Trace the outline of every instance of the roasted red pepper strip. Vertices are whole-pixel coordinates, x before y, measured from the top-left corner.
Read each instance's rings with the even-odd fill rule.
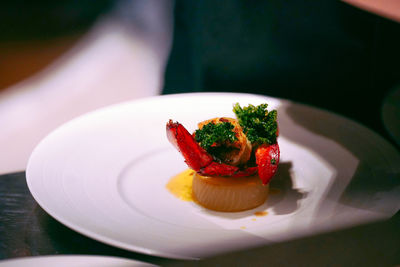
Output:
[[[280,155],[279,145],[276,143],[277,144],[267,145],[262,145],[258,147],[255,154],[256,158],[256,163],[258,167],[258,173],[261,180],[262,180],[263,184],[268,184],[271,179],[277,171]]]

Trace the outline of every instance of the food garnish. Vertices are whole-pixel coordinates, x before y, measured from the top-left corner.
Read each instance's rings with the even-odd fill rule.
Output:
[[[212,153],[212,148],[217,146],[222,143],[232,143],[238,139],[233,131],[234,125],[227,121],[224,122],[218,123],[210,122],[204,125],[202,128],[195,131],[195,139],[204,149],[210,153]]]
[[[243,108],[238,103],[234,105],[233,110],[238,119],[221,117],[212,119],[199,123],[199,129],[194,132],[192,136],[183,125],[178,122],[169,121],[166,126],[167,136],[169,140],[183,156],[188,166],[200,175],[208,176],[231,177],[240,177],[251,176],[257,174],[264,185],[267,185],[276,172],[278,166],[280,153],[277,141],[277,110],[267,111],[268,104],[263,104],[256,106],[250,105]]]
[[[277,110],[267,111],[268,104],[263,104],[256,106],[250,104],[249,106],[242,108],[237,102],[234,106],[233,111],[236,115],[238,119],[239,123],[242,127],[247,137],[252,144],[275,144],[277,136]]]

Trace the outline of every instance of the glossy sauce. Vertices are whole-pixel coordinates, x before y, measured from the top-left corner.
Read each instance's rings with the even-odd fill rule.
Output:
[[[171,179],[166,186],[169,191],[175,196],[180,199],[186,201],[193,201],[192,190],[192,184],[194,171],[190,169],[186,170],[171,178]]]
[[[269,213],[266,211],[258,211],[253,214],[258,217],[260,217],[265,216]]]

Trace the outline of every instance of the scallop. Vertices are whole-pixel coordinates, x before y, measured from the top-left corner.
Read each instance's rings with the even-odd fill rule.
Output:
[[[227,148],[225,152],[217,157],[223,162],[235,166],[246,163],[250,158],[252,150],[252,146],[250,142],[244,133],[242,128],[237,120],[232,118],[224,117],[218,117],[212,119],[206,120],[199,123],[198,124],[199,129],[202,129],[203,126],[209,123],[213,123],[215,124],[220,123],[227,122],[231,123],[234,127],[233,131],[237,139],[235,142],[228,144],[219,144]]]

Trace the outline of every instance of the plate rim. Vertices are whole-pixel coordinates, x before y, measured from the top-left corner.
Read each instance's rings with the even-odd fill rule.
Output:
[[[316,107],[310,105],[279,98],[262,95],[243,93],[230,93],[209,92],[205,93],[187,93],[179,94],[159,95],[126,101],[101,108],[83,114],[63,124],[56,128],[47,135],[36,145],[29,158],[26,170],[26,179],[29,190],[37,203],[51,216],[64,225],[73,230],[79,233],[89,237],[99,242],[105,243],[119,248],[154,256],[158,256],[177,259],[186,259],[195,260],[200,258],[194,257],[187,257],[180,255],[174,255],[161,251],[124,243],[104,236],[100,236],[96,233],[88,229],[85,229],[78,225],[69,222],[65,220],[53,211],[49,210],[45,203],[32,190],[32,185],[33,179],[31,175],[35,157],[39,149],[42,145],[50,136],[54,135],[58,132],[63,130],[66,125],[72,124],[76,121],[100,112],[106,111],[122,105],[134,105],[138,103],[149,101],[156,99],[195,97],[199,95],[207,97],[208,96],[223,96],[227,95],[232,96],[247,96],[245,97],[253,96],[274,99],[280,103],[300,105],[328,113],[342,120],[356,124],[373,134],[374,134],[374,138],[379,138],[381,142],[383,142],[393,147],[383,136],[373,130],[358,122],[331,111],[322,108]],[[397,148],[393,149],[398,153]]]

